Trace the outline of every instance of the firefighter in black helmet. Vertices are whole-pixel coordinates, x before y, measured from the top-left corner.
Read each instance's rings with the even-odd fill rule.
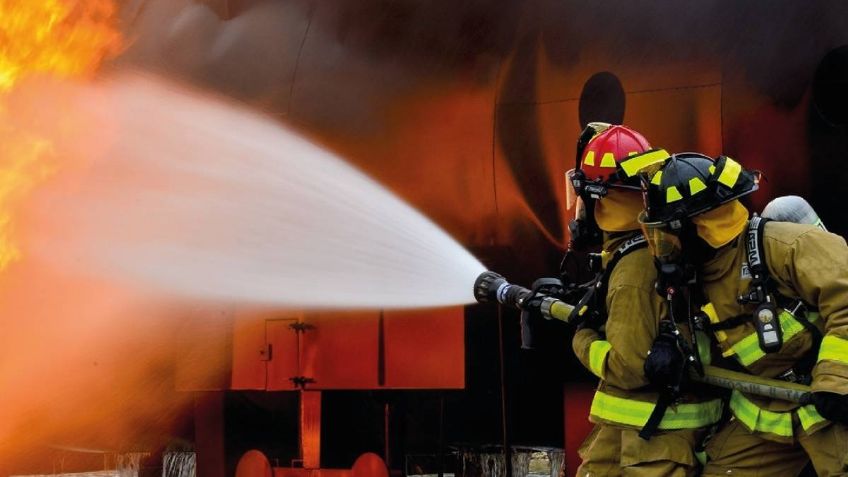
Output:
[[[759,177],[728,157],[711,158],[697,153],[674,154],[660,167],[644,172],[643,185],[646,209],[639,218],[661,274],[687,264],[696,271],[689,284],[703,292],[701,326],[710,332],[725,358],[752,375],[812,384],[813,403],[804,405],[732,391],[729,404],[733,418],[707,443],[708,460],[703,476],[742,476],[797,475],[810,459],[819,475],[840,475],[848,470],[848,306],[848,247],[843,239],[814,226],[752,218],[738,199],[756,190]]]

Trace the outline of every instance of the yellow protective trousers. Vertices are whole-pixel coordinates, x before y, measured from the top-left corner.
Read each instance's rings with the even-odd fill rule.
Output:
[[[627,477],[686,477],[695,476],[700,468],[700,464],[693,450],[703,437],[705,431],[697,429],[689,429],[669,431],[658,431],[647,442],[638,436],[638,430],[598,423],[582,445],[579,451],[582,463],[575,474],[579,477],[618,476]]]
[[[752,433],[737,419],[733,419],[726,425],[707,443],[706,450],[708,459],[702,475],[706,477],[778,477],[782,476],[795,477],[811,460],[818,476],[823,477],[844,476],[848,475],[848,426],[833,423],[808,435],[801,430],[800,423],[796,424],[797,437],[790,442],[782,442],[766,439],[763,435]]]

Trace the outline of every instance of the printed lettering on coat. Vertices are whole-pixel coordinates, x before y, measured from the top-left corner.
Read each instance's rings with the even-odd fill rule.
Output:
[[[749,267],[747,263],[742,263],[741,270],[740,279],[744,280],[745,279],[751,279],[752,277]]]

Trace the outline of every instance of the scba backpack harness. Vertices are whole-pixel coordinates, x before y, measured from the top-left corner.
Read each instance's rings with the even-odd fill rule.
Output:
[[[792,369],[780,376],[787,380],[799,382],[809,382],[811,371],[817,357],[822,339],[822,332],[808,318],[817,314],[817,309],[800,299],[788,297],[779,293],[775,282],[770,276],[768,266],[765,259],[763,239],[765,225],[771,220],[755,215],[749,222],[746,234],[746,262],[751,278],[751,282],[748,293],[737,298],[740,304],[749,304],[757,306],[751,315],[744,314],[716,323],[705,323],[705,328],[712,332],[722,331],[740,326],[749,321],[753,324],[756,331],[760,349],[764,353],[774,353],[780,350],[784,341],[784,331],[781,325],[781,316],[788,316],[810,332],[813,339],[813,345],[805,357]]]

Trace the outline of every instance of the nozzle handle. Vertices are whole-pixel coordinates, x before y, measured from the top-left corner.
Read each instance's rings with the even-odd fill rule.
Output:
[[[575,307],[561,300],[551,297],[547,297],[542,301],[540,309],[543,316],[547,319],[556,319],[568,323],[572,318],[574,313]]]

